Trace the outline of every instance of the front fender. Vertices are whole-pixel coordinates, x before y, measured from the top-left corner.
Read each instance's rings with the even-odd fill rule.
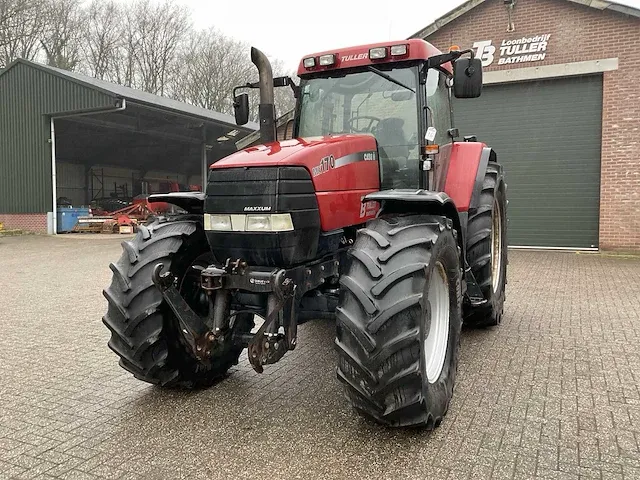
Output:
[[[460,246],[463,257],[466,253],[464,240],[466,232],[466,223],[467,217],[466,213],[459,213],[454,201],[444,192],[437,192],[425,190],[405,189],[397,189],[375,192],[367,195],[363,198],[363,202],[374,201],[380,203],[380,209],[377,216],[392,214],[417,213],[415,214],[424,213],[438,215],[451,219],[453,226],[458,233],[457,241]]]
[[[204,206],[205,194],[201,192],[173,192],[165,194],[155,194],[148,197],[148,203],[164,202],[175,205],[183,209],[192,214],[202,214],[204,211]]]
[[[363,198],[363,202],[374,201],[381,205],[377,216],[399,214],[428,214],[442,216],[451,220],[454,228],[457,233],[456,240],[459,247],[460,264],[465,272],[463,292],[466,296],[468,291],[472,291],[472,296],[482,298],[482,294],[477,285],[466,260],[466,235],[468,212],[459,212],[454,201],[446,193],[423,190],[408,190],[400,189],[375,192],[367,195]]]

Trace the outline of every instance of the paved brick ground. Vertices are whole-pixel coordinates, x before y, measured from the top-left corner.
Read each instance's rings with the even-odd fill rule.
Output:
[[[441,427],[433,433],[387,430],[356,416],[348,406],[334,377],[333,326],[330,322],[307,323],[301,329],[299,348],[261,376],[252,371],[245,360],[226,381],[204,392],[163,391],[137,381],[118,367],[116,358],[106,347],[108,333],[99,320],[106,305],[100,290],[109,282],[108,262],[119,255],[118,238],[65,236],[0,238],[0,478],[442,478],[557,478],[640,479],[640,263],[639,259],[563,253],[512,252],[505,321],[499,329],[464,332],[458,382],[451,409]]]

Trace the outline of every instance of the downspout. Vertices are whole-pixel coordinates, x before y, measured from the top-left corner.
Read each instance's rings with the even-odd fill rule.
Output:
[[[51,155],[52,181],[52,234],[57,235],[57,185],[56,162],[55,124],[54,123],[55,119],[74,117],[89,115],[99,113],[109,113],[118,111],[122,111],[126,109],[126,99],[121,99],[115,104],[119,106],[111,108],[84,112],[55,115],[56,114],[50,116],[50,133]]]
[[[208,177],[208,173],[207,150],[207,143],[206,126],[203,125],[202,129],[201,162],[202,174],[201,172],[202,177],[201,184],[201,191],[205,193]]]
[[[276,138],[275,111],[274,100],[274,88],[272,68],[268,59],[264,53],[252,46],[251,51],[251,60],[257,67],[259,74],[259,88],[260,92],[259,119],[261,142],[264,143],[274,142]]]
[[[56,163],[56,156],[55,133],[54,119],[52,116],[50,119],[50,133],[51,155],[52,181],[52,194],[53,198],[52,209],[52,222],[51,233],[56,236],[57,232],[57,186]]]

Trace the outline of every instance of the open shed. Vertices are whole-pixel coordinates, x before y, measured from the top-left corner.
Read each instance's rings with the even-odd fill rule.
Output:
[[[196,190],[204,185],[208,165],[236,150],[235,142],[258,128],[256,123],[238,127],[230,116],[72,72],[18,59],[0,73],[0,219],[6,226],[29,230],[55,232],[57,205],[89,206],[98,203],[113,207],[137,196],[152,193],[163,193],[173,188]]]

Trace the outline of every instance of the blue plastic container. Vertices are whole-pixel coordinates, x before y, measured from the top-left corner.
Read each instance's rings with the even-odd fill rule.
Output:
[[[57,233],[62,233],[71,232],[78,222],[78,217],[90,215],[90,209],[82,207],[61,207],[57,209]]]

